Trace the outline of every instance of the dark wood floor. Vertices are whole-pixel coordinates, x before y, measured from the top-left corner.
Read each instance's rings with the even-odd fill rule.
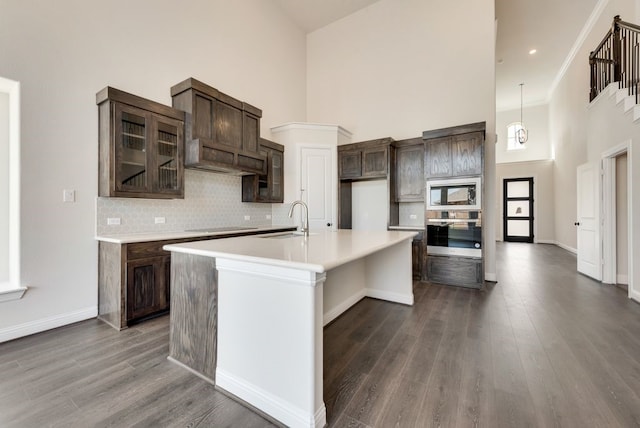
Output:
[[[325,398],[330,426],[377,427],[406,426],[493,426],[627,427],[640,425],[640,305],[627,299],[625,289],[601,284],[575,273],[575,256],[553,245],[498,244],[498,282],[481,291],[415,283],[416,304],[412,308],[371,299],[363,300],[325,329]],[[88,426],[191,427],[229,426],[248,427],[272,426],[270,422],[218,392],[209,384],[168,362],[168,317],[163,317],[119,333],[95,319],[0,345],[0,427]]]

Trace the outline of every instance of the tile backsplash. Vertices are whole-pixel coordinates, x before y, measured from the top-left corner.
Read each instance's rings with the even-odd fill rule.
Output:
[[[100,236],[127,233],[141,233],[175,231],[213,227],[236,226],[261,227],[275,225],[292,224],[287,215],[288,205],[280,204],[245,203],[241,202],[242,186],[242,177],[194,170],[185,170],[185,198],[171,200],[124,198],[96,198],[96,233]],[[120,225],[108,225],[108,218],[120,218]],[[155,224],[155,217],[164,217],[165,224]],[[245,220],[245,216],[249,216],[250,220]]]

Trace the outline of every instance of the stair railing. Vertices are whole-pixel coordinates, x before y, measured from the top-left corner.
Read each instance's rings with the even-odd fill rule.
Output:
[[[640,77],[640,26],[622,21],[620,16],[615,16],[611,28],[595,50],[589,55],[590,73],[590,102],[611,83],[618,82],[619,89],[628,89],[628,96],[635,96],[636,103],[640,103],[640,93],[639,89]]]

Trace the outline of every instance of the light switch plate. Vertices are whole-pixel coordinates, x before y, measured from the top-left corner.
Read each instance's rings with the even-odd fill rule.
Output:
[[[245,221],[249,221],[250,219],[250,215],[245,215],[244,218]]]
[[[272,218],[272,216],[270,214],[266,214],[266,218],[267,220],[271,220]]]
[[[121,223],[121,219],[119,218],[107,218],[107,225],[120,225]]]
[[[166,221],[165,217],[155,217],[154,220],[155,224],[164,224]]]
[[[63,192],[63,202],[75,202],[75,190],[68,189],[64,189]]]
[[[417,219],[417,215],[415,214],[410,214],[410,219],[414,220]]]

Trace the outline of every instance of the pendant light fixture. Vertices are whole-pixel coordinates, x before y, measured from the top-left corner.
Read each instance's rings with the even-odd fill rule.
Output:
[[[520,128],[516,132],[516,137],[517,141],[521,144],[525,144],[528,139],[528,132],[523,122],[523,89],[524,83],[520,83],[521,100],[520,117]]]

